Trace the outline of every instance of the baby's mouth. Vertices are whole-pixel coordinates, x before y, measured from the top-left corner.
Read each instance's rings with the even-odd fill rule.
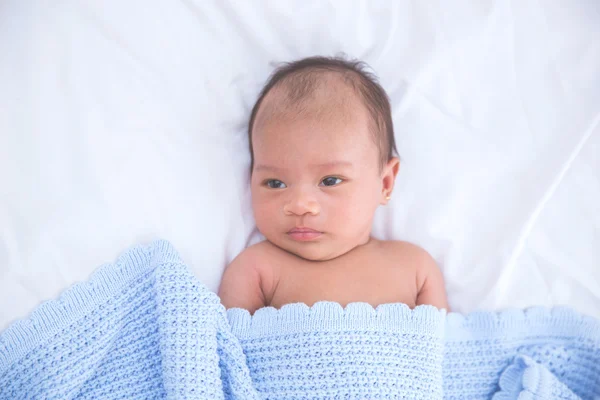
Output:
[[[298,241],[310,241],[315,240],[321,236],[324,233],[311,228],[303,227],[296,227],[287,232],[287,235],[292,239]]]

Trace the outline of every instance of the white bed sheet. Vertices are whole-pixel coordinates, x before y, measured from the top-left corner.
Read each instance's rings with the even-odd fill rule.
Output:
[[[0,7],[0,329],[76,282],[85,280],[99,264],[110,261],[128,246],[160,237],[173,241],[197,276],[215,291],[224,267],[244,246],[259,239],[253,226],[247,181],[249,160],[245,130],[250,107],[274,63],[311,55],[344,53],[366,60],[379,75],[392,100],[402,166],[391,205],[378,211],[373,234],[384,239],[405,239],[422,245],[437,259],[444,272],[452,308],[457,311],[564,304],[600,318],[600,8],[594,0],[565,2],[505,1],[416,2],[362,1],[129,1],[117,2],[83,1],[41,2],[12,0]]]

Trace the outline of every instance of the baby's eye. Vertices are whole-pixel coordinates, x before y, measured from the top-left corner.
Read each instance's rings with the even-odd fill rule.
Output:
[[[322,180],[321,183],[322,186],[335,186],[341,183],[342,181],[342,179],[335,177],[327,177]]]
[[[272,189],[279,189],[286,188],[286,186],[282,181],[274,179],[270,179],[265,182],[268,187]]]

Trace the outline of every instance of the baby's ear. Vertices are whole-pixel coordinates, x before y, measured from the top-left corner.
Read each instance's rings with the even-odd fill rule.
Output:
[[[382,172],[382,181],[383,185],[382,190],[382,199],[381,204],[386,205],[391,198],[394,186],[395,180],[399,170],[400,163],[398,157],[392,157],[388,162],[384,168]]]

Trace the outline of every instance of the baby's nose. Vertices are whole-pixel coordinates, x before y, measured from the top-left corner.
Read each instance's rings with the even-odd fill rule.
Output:
[[[320,205],[318,201],[311,194],[304,191],[297,190],[287,202],[284,206],[284,213],[287,215],[306,215],[304,214],[318,215],[320,212]]]

